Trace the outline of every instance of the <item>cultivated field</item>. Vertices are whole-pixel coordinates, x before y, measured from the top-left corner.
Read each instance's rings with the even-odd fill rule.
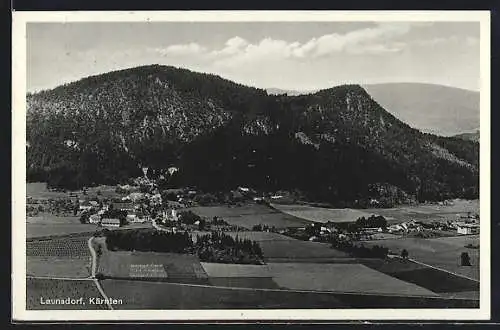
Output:
[[[78,217],[62,217],[50,215],[41,215],[43,216],[31,217],[27,217],[26,222],[26,234],[27,238],[43,237],[48,236],[57,236],[75,233],[84,233],[86,232],[93,233],[99,228],[95,225],[91,224],[81,224]]]
[[[239,207],[235,206],[232,207],[226,206],[197,207],[189,208],[195,213],[203,217],[207,217],[211,219],[215,216],[222,218],[231,225],[235,225],[250,229],[254,226],[259,224],[271,226],[275,226],[276,228],[295,227],[300,227],[310,223],[310,221],[285,214],[264,205],[254,204],[248,204]]]
[[[329,221],[334,222],[355,222],[360,216],[368,217],[374,213],[366,212],[365,210],[347,209],[334,209],[315,207],[304,205],[271,204],[272,207],[286,214],[296,217],[304,219],[309,221],[325,223]]]
[[[409,260],[404,260],[397,258],[385,260],[379,259],[367,259],[359,260],[362,264],[396,278],[421,286],[446,297],[457,297],[465,295],[464,298],[472,298],[477,299],[479,291],[479,282],[454,275],[450,273],[422,265]]]
[[[245,288],[268,289],[281,289],[274,281],[271,277],[212,277],[208,279],[210,285],[214,286],[223,287]]]
[[[91,187],[86,189],[86,195],[83,195],[83,190],[71,191],[52,191],[47,188],[47,183],[43,182],[35,182],[31,183],[26,183],[26,195],[33,198],[38,199],[49,199],[66,198],[70,197],[70,194],[74,194],[78,198],[86,197],[89,198],[100,196],[104,198],[109,198],[121,196],[121,195],[115,192],[116,186],[110,186],[102,185],[95,187]]]
[[[98,290],[93,281],[89,280],[62,280],[40,279],[27,278],[27,287],[26,292],[27,296],[26,307],[29,310],[60,310],[64,309],[75,310],[100,309],[107,309],[105,305],[97,305],[89,304],[89,298],[97,297],[102,298]],[[47,305],[41,304],[40,299],[45,298],[55,299],[58,298],[64,299],[68,297],[74,299],[82,298],[86,305]]]
[[[464,246],[468,244],[479,244],[479,235],[467,236],[446,237],[429,239],[415,238],[389,239],[383,241],[382,245],[388,248],[396,254],[400,254],[403,248],[409,252],[409,257],[423,263],[476,279],[479,279],[479,249],[469,249]],[[468,252],[470,257],[472,266],[460,266],[460,256],[462,252]],[[370,246],[382,243],[374,241],[375,242],[364,242],[365,245]]]
[[[209,277],[260,277],[264,278],[267,277],[271,277],[267,265],[254,265],[232,264],[211,263],[201,262],[201,264],[204,270]]]
[[[26,242],[26,255],[28,256],[45,257],[43,256],[51,257],[49,256],[58,257],[85,257],[90,256],[90,252],[88,248],[88,237],[84,236],[79,237],[70,237],[41,240],[35,240]]]
[[[331,264],[299,263],[269,263],[268,266],[275,282],[281,287],[298,290],[311,290],[340,292],[403,295],[428,296],[437,296],[436,294],[426,289],[410,283],[399,280],[360,264]]]
[[[247,289],[227,288],[156,282],[117,280],[104,280],[101,285],[108,296],[123,299],[124,304],[113,306],[117,309],[245,309],[271,308],[275,309],[298,308],[349,308],[333,295],[327,294],[268,291]]]
[[[367,209],[363,211],[376,213],[382,215],[388,220],[407,221],[411,220],[424,221],[453,221],[460,220],[461,216],[467,215],[468,212],[475,213],[479,213],[479,200],[457,200],[452,201],[453,205],[424,204],[415,206],[404,206],[396,208],[384,209]]]
[[[458,220],[468,212],[479,213],[479,200],[454,200],[451,205],[426,204],[414,206],[403,206],[396,208],[382,209],[384,208],[362,209],[334,209],[308,206],[306,205],[298,205],[272,204],[272,207],[284,213],[300,218],[311,221],[322,222],[332,221],[333,222],[355,222],[360,216],[368,217],[371,215],[382,215],[390,222],[400,222],[413,220],[420,221],[437,221]]]
[[[120,278],[144,278],[169,280],[178,282],[199,283],[206,283],[207,276],[197,257],[192,255],[185,254],[131,251],[109,251],[104,248],[102,255],[99,259],[98,264],[98,271],[104,275],[109,277]]]
[[[247,265],[231,264],[207,263],[201,262],[202,266],[209,277],[209,283],[214,286],[231,287],[261,288],[278,289],[279,287],[273,280],[269,271],[267,265]]]
[[[91,276],[91,257],[76,257],[72,258],[64,257],[39,257],[31,256],[27,258],[26,272],[28,276],[51,277],[85,278]]]
[[[66,198],[68,197],[68,193],[57,191],[51,191],[47,188],[47,184],[44,182],[35,182],[33,183],[27,183],[26,186],[26,195],[33,198],[45,199],[54,198]]]

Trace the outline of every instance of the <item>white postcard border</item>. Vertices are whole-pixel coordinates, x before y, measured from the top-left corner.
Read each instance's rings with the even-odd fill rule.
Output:
[[[490,318],[490,280],[491,276],[490,253],[490,55],[490,11],[484,11],[136,11],[118,11],[28,12],[18,11],[13,13],[12,34],[12,196],[12,319],[19,321],[80,321],[97,320],[101,321],[168,320],[200,321],[219,320],[241,321],[262,320],[455,320],[486,320]],[[481,219],[480,242],[480,308],[476,309],[283,309],[278,310],[264,309],[242,310],[108,310],[101,311],[81,310],[50,310],[44,311],[26,310],[26,167],[26,24],[30,22],[165,22],[163,21],[182,22],[224,22],[256,21],[279,22],[362,21],[381,21],[422,22],[437,21],[480,22],[480,63],[481,75],[480,98],[480,205]]]

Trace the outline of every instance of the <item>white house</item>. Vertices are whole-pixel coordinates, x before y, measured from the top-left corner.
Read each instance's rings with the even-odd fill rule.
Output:
[[[87,211],[92,209],[94,207],[87,201],[82,201],[84,202],[80,203],[79,208],[80,211]]]
[[[401,225],[397,224],[393,225],[392,225],[388,227],[388,231],[391,233],[393,232],[397,232],[403,230],[403,227]]]
[[[157,193],[159,194],[152,195],[151,197],[151,201],[153,205],[161,205],[162,203],[162,199],[161,194]]]
[[[104,218],[103,220],[102,218],[101,225],[104,227],[113,227],[115,228],[120,227],[120,220],[116,218]]]
[[[460,234],[466,235],[477,234],[479,233],[479,225],[475,224],[461,224],[457,226],[457,233]]]
[[[98,224],[101,220],[101,216],[98,214],[94,214],[89,217],[89,223],[94,224]]]

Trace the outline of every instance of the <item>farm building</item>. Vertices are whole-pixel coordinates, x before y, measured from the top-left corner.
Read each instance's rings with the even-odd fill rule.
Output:
[[[457,226],[457,233],[460,234],[468,235],[473,234],[478,234],[479,232],[479,225],[475,224],[461,224]]]
[[[94,214],[89,217],[89,223],[94,224],[100,223],[101,219],[100,215],[96,214]]]
[[[363,228],[363,232],[368,233],[379,233],[383,231],[383,229],[378,227],[373,227],[375,228]]]
[[[150,199],[153,206],[154,205],[161,205],[162,203],[162,199],[161,194],[157,193],[157,194],[152,195]]]
[[[116,227],[114,228],[120,227],[121,224],[119,219],[113,218],[105,218],[101,220],[101,225],[105,227]]]
[[[392,225],[388,227],[388,230],[390,233],[402,231],[404,229],[401,225],[397,224],[393,225]]]
[[[133,211],[134,209],[134,205],[133,203],[125,202],[114,202],[116,203],[112,203],[113,209],[117,210],[128,211]]]
[[[89,201],[82,201],[79,206],[79,210],[82,211],[87,211],[92,209],[93,207],[90,203]]]
[[[127,197],[128,197],[128,200],[135,202],[142,200],[146,198],[145,194],[140,192],[132,192],[134,193],[130,193]]]
[[[171,209],[167,210],[164,210],[162,215],[165,220],[170,221],[174,221],[174,222],[179,220],[178,213],[176,209]]]

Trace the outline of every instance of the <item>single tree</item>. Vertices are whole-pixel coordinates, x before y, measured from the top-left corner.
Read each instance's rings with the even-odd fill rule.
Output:
[[[409,254],[407,250],[405,249],[403,249],[401,253],[401,257],[404,259],[407,259]]]
[[[470,259],[470,257],[468,253],[467,252],[463,252],[461,255],[461,265],[464,266],[471,266]]]

